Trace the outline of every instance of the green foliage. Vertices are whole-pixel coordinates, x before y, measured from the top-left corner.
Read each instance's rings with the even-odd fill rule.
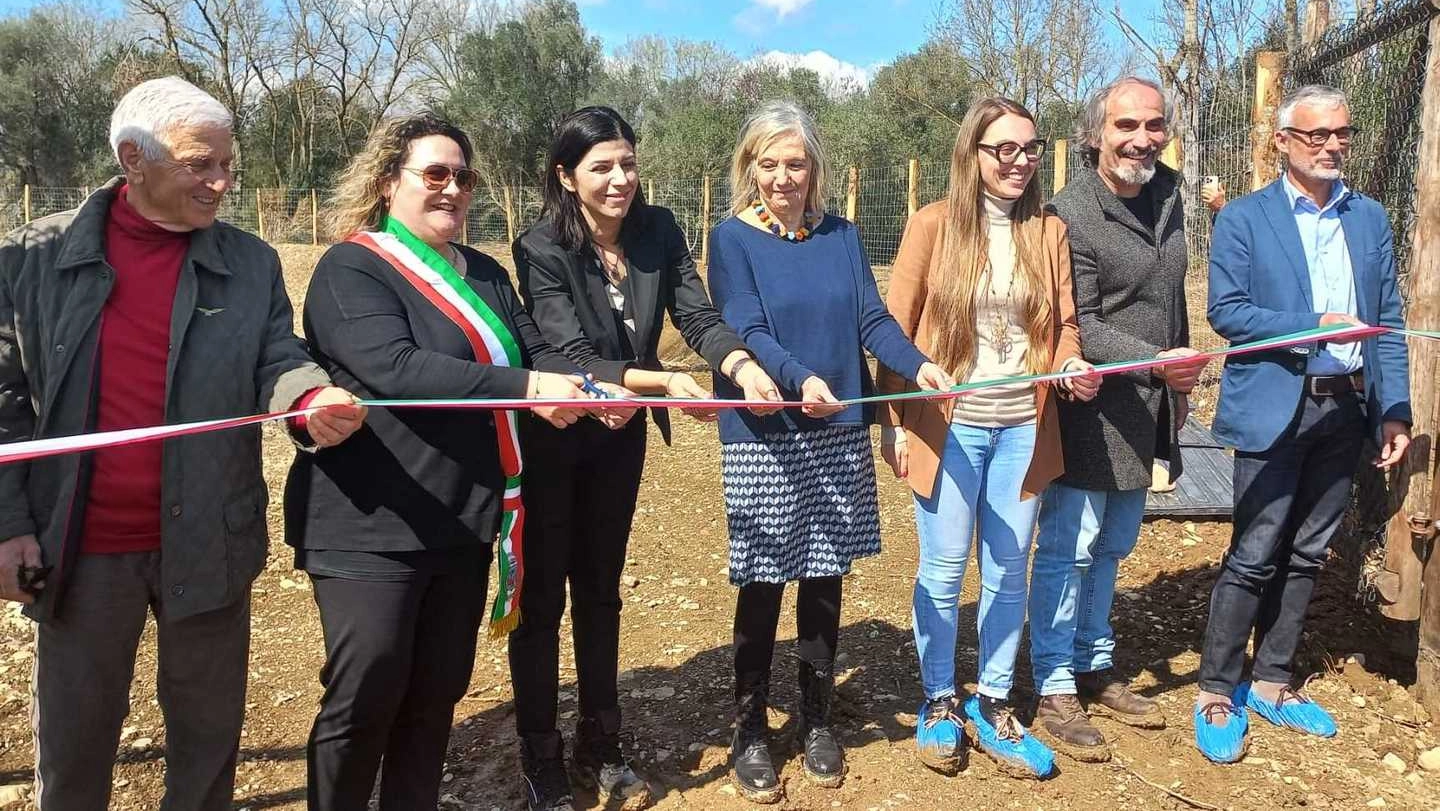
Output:
[[[460,81],[442,108],[468,131],[477,149],[477,162],[495,183],[535,182],[555,124],[586,100],[602,75],[601,43],[584,29],[575,4],[566,0],[540,0],[524,7],[518,18],[501,23],[493,32],[475,31],[463,38],[460,54]]]

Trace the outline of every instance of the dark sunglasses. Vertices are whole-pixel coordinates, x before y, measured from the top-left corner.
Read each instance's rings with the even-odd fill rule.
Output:
[[[1312,130],[1303,130],[1292,127],[1283,127],[1285,131],[1302,140],[1314,149],[1325,146],[1333,135],[1338,141],[1341,146],[1348,145],[1351,141],[1360,131],[1360,127],[1348,126],[1332,130],[1324,128]]]
[[[1044,139],[1036,139],[1022,145],[1012,141],[1007,141],[996,144],[987,144],[981,143],[976,146],[990,154],[1003,164],[1013,164],[1022,151],[1031,162],[1038,161],[1044,154],[1047,144]]]
[[[478,183],[480,177],[478,171],[468,168],[453,169],[443,164],[431,164],[422,168],[406,167],[400,167],[405,171],[413,172],[419,175],[429,191],[439,191],[444,189],[450,184],[452,177],[459,190],[467,193],[472,191]]]

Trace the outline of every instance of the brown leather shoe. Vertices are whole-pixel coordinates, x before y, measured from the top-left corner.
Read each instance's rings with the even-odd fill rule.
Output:
[[[1057,750],[1080,762],[1105,762],[1111,758],[1110,749],[1101,731],[1094,726],[1076,696],[1071,693],[1041,697],[1031,730]]]
[[[1079,698],[1090,713],[1111,718],[1130,726],[1146,729],[1164,729],[1167,723],[1157,701],[1132,692],[1126,683],[1115,677],[1111,669],[1086,673],[1076,673],[1076,680]]]

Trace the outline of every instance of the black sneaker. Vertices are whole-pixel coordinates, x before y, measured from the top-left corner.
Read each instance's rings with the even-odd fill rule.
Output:
[[[563,739],[557,731],[549,734],[523,736],[521,743],[521,762],[529,811],[574,811],[573,796],[563,757]]]

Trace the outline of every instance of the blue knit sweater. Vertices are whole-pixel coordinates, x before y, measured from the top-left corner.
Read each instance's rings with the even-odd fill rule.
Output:
[[[824,380],[837,398],[846,399],[871,393],[872,386],[862,349],[868,350],[882,363],[912,381],[927,358],[910,343],[881,300],[855,225],[841,218],[827,215],[807,240],[794,244],[732,217],[720,222],[711,232],[708,280],[715,304],[789,401],[799,399],[802,382],[813,374]],[[845,424],[866,425],[866,416],[861,407],[851,407],[827,419],[808,419],[796,408],[761,417],[746,410],[723,410],[720,417],[720,438],[723,443],[761,440],[765,434],[789,433]],[[717,396],[728,398],[744,396],[728,379],[716,376]]]

